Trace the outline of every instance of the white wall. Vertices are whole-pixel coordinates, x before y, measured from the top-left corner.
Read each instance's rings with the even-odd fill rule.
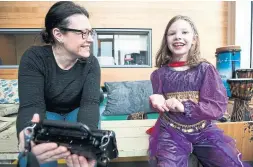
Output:
[[[241,0],[237,1],[236,0],[236,4],[235,22],[235,45],[237,45],[241,46],[242,51],[241,52],[241,68],[250,68],[250,57],[253,55],[250,55],[251,33],[251,1]]]

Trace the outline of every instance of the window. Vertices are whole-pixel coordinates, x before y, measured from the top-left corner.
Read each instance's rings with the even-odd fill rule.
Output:
[[[91,47],[91,51],[98,59],[101,67],[152,67],[151,60],[151,29],[95,29],[97,34]],[[0,43],[1,47],[0,60],[0,68],[18,68],[20,61],[21,57],[26,49],[33,45],[43,45],[40,35],[41,29],[21,29],[0,29]]]
[[[0,29],[0,44],[1,48],[0,57],[0,68],[18,68],[19,63],[22,56],[25,50],[29,48],[30,46],[35,45],[44,45],[41,41],[40,35],[41,29],[33,29],[27,28],[29,29],[21,28],[14,29],[10,28],[2,29]]]
[[[101,67],[152,67],[151,48],[151,29],[95,29],[97,33],[93,43],[93,54],[97,57]]]

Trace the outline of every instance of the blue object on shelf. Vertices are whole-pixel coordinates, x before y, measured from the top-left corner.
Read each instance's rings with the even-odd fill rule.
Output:
[[[221,47],[216,49],[216,67],[220,75],[227,92],[228,97],[231,97],[230,85],[228,84],[227,80],[232,78],[236,78],[236,70],[241,68],[240,67],[241,50],[240,46],[236,46],[232,45],[231,46]]]

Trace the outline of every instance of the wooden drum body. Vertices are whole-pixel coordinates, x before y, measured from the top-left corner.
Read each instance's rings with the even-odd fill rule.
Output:
[[[252,120],[250,111],[249,107],[249,103],[252,97],[253,93],[253,79],[247,78],[240,78],[236,79],[228,79],[228,84],[229,82],[231,92],[231,96],[234,100],[234,104],[232,113],[231,117],[231,121],[234,122],[246,121],[250,121]]]

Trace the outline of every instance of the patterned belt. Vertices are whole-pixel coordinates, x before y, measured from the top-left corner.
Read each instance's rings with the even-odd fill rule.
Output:
[[[161,118],[168,122],[171,127],[178,129],[185,133],[190,133],[198,131],[205,128],[207,125],[207,121],[205,120],[203,120],[194,124],[190,125],[187,125],[181,124],[171,119],[170,117],[163,113],[162,115],[161,113]]]
[[[199,101],[199,91],[186,91],[184,92],[178,92],[168,93],[164,94],[165,98],[167,99],[171,98],[175,98],[181,102],[183,101],[190,100],[196,103],[200,102]]]

